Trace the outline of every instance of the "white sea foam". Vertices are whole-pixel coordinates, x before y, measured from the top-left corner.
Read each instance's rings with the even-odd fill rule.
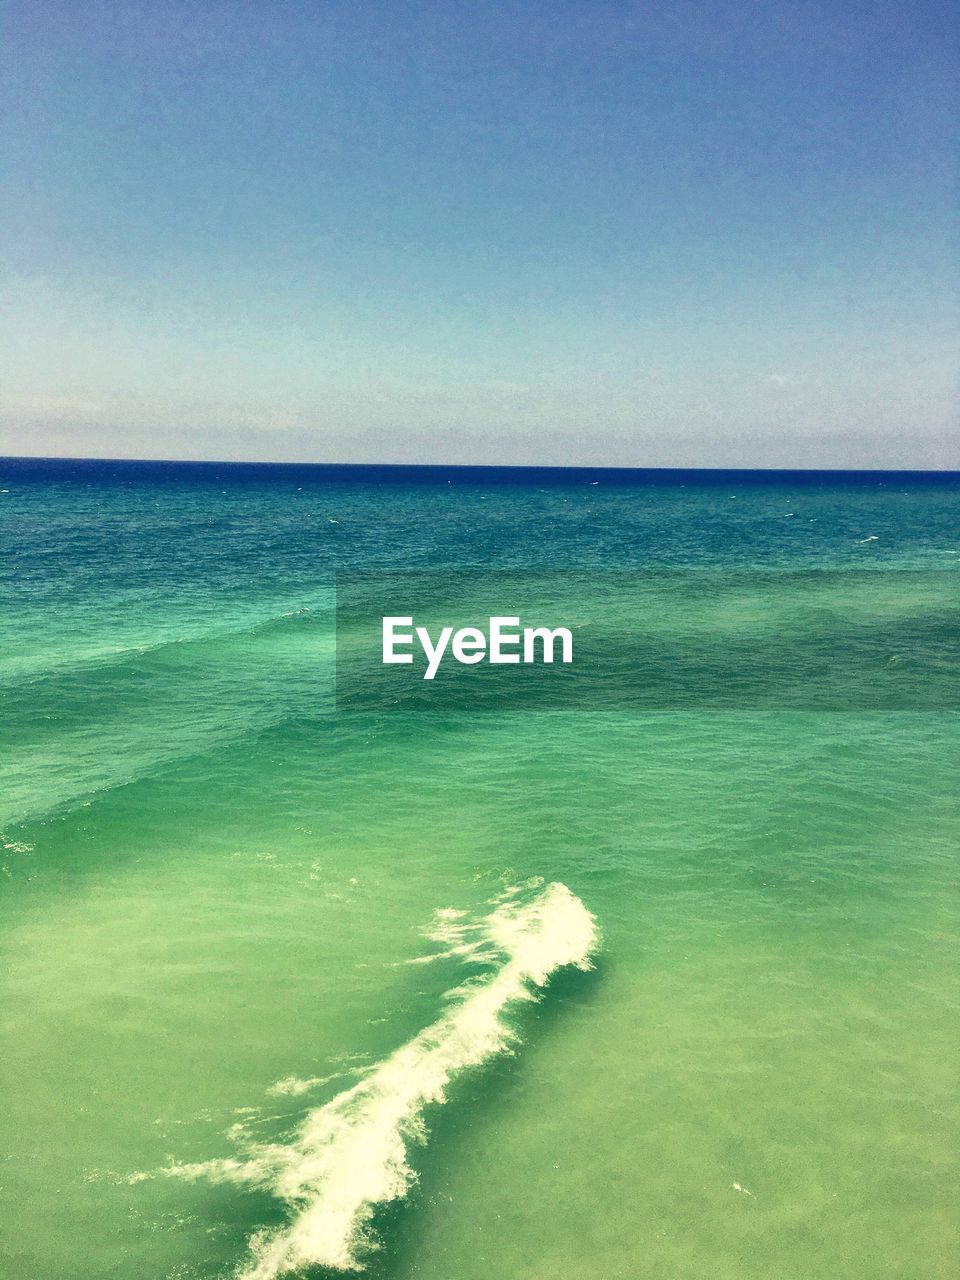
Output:
[[[165,1174],[188,1179],[207,1179],[266,1189],[290,1207],[291,1221],[280,1229],[258,1233],[251,1241],[252,1260],[239,1272],[244,1280],[268,1280],[313,1264],[355,1272],[363,1269],[363,1255],[375,1244],[368,1226],[377,1206],[403,1197],[416,1177],[407,1160],[409,1146],[425,1139],[423,1112],[428,1104],[442,1102],[447,1085],[463,1071],[510,1049],[517,1037],[502,1017],[511,1004],[533,1000],[555,970],[568,964],[587,970],[597,939],[594,917],[564,885],[554,882],[531,898],[511,889],[490,904],[493,911],[479,919],[452,912],[438,913],[428,936],[447,945],[444,955],[495,965],[492,970],[447,993],[448,1006],[443,1016],[373,1068],[358,1083],[307,1114],[290,1143],[257,1143],[238,1135],[243,1157],[170,1167]],[[298,1092],[285,1080],[271,1092]]]
[[[300,1096],[326,1084],[339,1077],[336,1074],[320,1077],[310,1077],[302,1079],[295,1076],[287,1077],[275,1083],[268,1088],[267,1093],[271,1096],[279,1097],[284,1096]]]

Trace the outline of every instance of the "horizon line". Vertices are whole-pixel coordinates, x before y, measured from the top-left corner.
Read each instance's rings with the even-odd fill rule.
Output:
[[[520,471],[644,473],[683,472],[729,474],[733,473],[796,474],[960,476],[960,468],[769,466],[686,465],[658,466],[602,464],[509,463],[385,462],[346,462],[282,460],[115,457],[96,456],[0,454],[0,462],[47,462],[131,464],[165,466],[308,467],[335,469],[371,469],[405,471]]]

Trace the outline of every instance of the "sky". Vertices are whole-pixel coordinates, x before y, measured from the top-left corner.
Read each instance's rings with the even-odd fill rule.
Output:
[[[960,9],[944,0],[794,0],[421,1],[6,0],[0,34],[0,166],[0,453],[63,456],[647,466],[960,467]]]

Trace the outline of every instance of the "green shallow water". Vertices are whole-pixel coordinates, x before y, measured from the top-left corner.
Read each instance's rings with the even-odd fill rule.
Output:
[[[600,935],[592,969],[559,968],[539,999],[504,1009],[512,1050],[452,1073],[444,1103],[424,1106],[427,1141],[409,1143],[416,1184],[372,1216],[378,1247],[355,1256],[379,1280],[767,1277],[944,1278],[956,1275],[960,1105],[957,1071],[960,726],[955,712],[366,714],[333,711],[333,571],[339,568],[562,567],[575,553],[582,567],[949,569],[956,557],[957,487],[864,482],[650,486],[375,485],[360,479],[114,474],[27,474],[5,467],[5,569],[19,606],[4,617],[2,1000],[3,1277],[66,1280],[230,1277],[247,1265],[252,1235],[287,1228],[296,1212],[269,1187],[162,1175],[165,1168],[243,1156],[243,1138],[287,1148],[306,1116],[351,1087],[452,1006],[444,994],[501,963],[409,962],[443,947],[422,937],[439,907],[481,918],[509,885],[533,901],[543,881],[564,883],[595,916]],[[302,1093],[270,1089],[289,1079],[318,1082]]]

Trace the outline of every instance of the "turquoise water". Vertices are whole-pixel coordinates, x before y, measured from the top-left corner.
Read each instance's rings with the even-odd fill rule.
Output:
[[[956,711],[589,711],[495,714],[334,709],[334,572],[346,570],[808,570],[960,572],[959,484],[954,477],[448,472],[26,463],[0,462],[4,588],[0,785],[4,1203],[0,1275],[45,1280],[315,1276],[361,1267],[379,1280],[843,1277],[885,1280],[956,1275],[960,1136],[957,1064],[960,727]],[[678,606],[676,645],[695,622]]]

